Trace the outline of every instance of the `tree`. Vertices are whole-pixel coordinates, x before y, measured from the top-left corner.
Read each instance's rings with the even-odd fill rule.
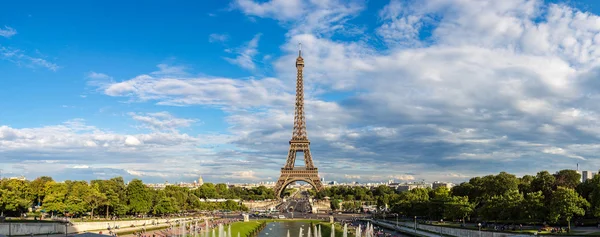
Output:
[[[554,188],[555,180],[556,180],[554,176],[552,175],[547,171],[542,171],[537,173],[536,177],[532,180],[531,185],[532,192],[534,192],[541,191],[543,195],[546,199],[545,200],[546,203],[548,203],[552,194]]]
[[[141,180],[137,179],[133,179],[127,186],[126,191],[128,199],[128,202],[127,202],[131,212],[137,214],[144,214],[148,213],[151,209],[152,201],[152,197],[147,187],[143,184]]]
[[[212,199],[217,197],[217,191],[215,187],[212,183],[205,183],[197,189],[196,190],[196,196],[206,199]]]
[[[29,186],[29,183],[25,181],[14,179],[3,181],[0,184],[0,190],[3,190],[0,197],[0,210],[3,212],[10,212],[22,214],[30,207],[32,203],[33,195]]]
[[[161,190],[156,193],[155,198],[155,206],[154,204],[152,213],[156,215],[161,215],[175,213],[178,211],[174,198],[171,198],[166,195],[165,191]]]
[[[522,213],[522,217],[531,220],[541,220],[546,214],[548,209],[544,204],[544,197],[541,191],[531,192],[526,194],[524,198],[522,208],[523,212]]]
[[[556,221],[563,219],[567,221],[569,229],[570,231],[570,222],[573,216],[578,215],[583,216],[585,213],[585,208],[589,206],[588,202],[572,189],[567,188],[563,187],[558,187],[556,191],[554,191],[551,199],[550,206],[551,210],[550,215],[551,220]]]
[[[520,210],[523,199],[523,195],[516,190],[514,190],[501,195],[497,195],[492,197],[488,200],[485,203],[480,209],[480,214],[488,220],[503,220],[516,219],[521,210]]]
[[[574,170],[560,170],[554,175],[555,179],[555,185],[556,187],[560,186],[569,188],[571,189],[575,189],[581,182],[581,175]]]
[[[54,182],[52,178],[47,176],[41,176],[43,177],[39,177],[32,181],[30,185],[32,193],[35,199],[35,204],[41,204],[45,196],[46,191],[49,187]]]
[[[340,208],[340,202],[339,204],[338,200],[332,200],[334,199],[330,200],[330,205],[331,209],[335,211],[335,210],[339,210]]]
[[[521,193],[527,193],[532,192],[531,187],[531,183],[535,178],[535,177],[530,175],[526,175],[520,178],[519,179],[519,183],[518,188]]]
[[[49,211],[53,214],[58,212],[62,212],[66,210],[66,197],[68,186],[64,183],[52,183],[48,187],[44,196],[42,208]]]
[[[468,201],[468,197],[456,196],[452,196],[447,200],[445,210],[444,208],[445,213],[445,217],[446,216],[453,219],[457,219],[459,218],[463,220],[463,224],[465,223],[465,219],[473,212],[474,206],[473,204]]]
[[[587,193],[587,199],[591,204],[591,208],[590,210],[592,215],[597,218],[600,218],[600,175],[595,175],[592,180],[588,180],[584,183],[582,184],[580,189],[583,191],[579,193]]]
[[[100,206],[102,205],[106,205],[107,201],[107,196],[100,192],[99,187],[99,186],[97,183],[91,187],[89,192],[85,199],[86,202],[91,210],[91,216],[93,219],[94,215],[94,210]]]
[[[86,181],[66,181],[67,187],[68,189],[65,202],[66,206],[66,210],[70,213],[75,214],[83,214],[89,210],[89,206],[87,202],[85,202],[89,199],[90,191],[90,187]]]

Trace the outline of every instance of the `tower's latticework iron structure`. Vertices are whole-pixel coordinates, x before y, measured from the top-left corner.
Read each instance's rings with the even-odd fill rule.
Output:
[[[285,166],[281,170],[281,174],[276,184],[274,189],[276,197],[280,198],[285,187],[292,182],[299,181],[303,181],[308,183],[314,187],[318,192],[324,189],[318,174],[318,169],[314,166],[310,150],[310,142],[307,137],[306,120],[304,112],[304,102],[303,75],[304,61],[301,54],[301,50],[300,48],[298,57],[296,60],[297,75],[296,84],[296,97],[295,104],[294,123],[292,139],[289,141],[290,146]],[[304,153],[304,167],[294,167],[298,151]]]

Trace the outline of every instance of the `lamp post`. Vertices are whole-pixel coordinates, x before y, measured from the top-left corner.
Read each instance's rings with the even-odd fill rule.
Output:
[[[396,215],[396,227],[398,227],[398,215]]]
[[[481,223],[478,223],[479,233],[479,237],[481,237]]]
[[[414,228],[415,234],[417,231],[417,221],[416,223],[417,216],[414,216]]]

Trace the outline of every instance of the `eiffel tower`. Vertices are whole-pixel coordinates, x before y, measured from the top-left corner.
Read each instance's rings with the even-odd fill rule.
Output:
[[[310,150],[310,142],[307,136],[306,121],[304,111],[303,73],[304,61],[301,55],[301,49],[300,47],[298,57],[296,60],[297,75],[296,86],[296,92],[295,109],[293,133],[292,138],[289,142],[290,146],[285,166],[281,170],[281,174],[275,186],[274,191],[277,198],[281,198],[282,193],[289,184],[296,181],[303,181],[314,187],[317,191],[321,191],[323,187],[318,174],[318,169],[314,166]],[[302,152],[304,155],[304,167],[295,167],[296,156],[298,152]]]

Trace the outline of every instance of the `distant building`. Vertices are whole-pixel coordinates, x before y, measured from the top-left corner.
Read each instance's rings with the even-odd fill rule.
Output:
[[[428,188],[432,187],[431,184],[426,183],[422,182],[419,182],[415,183],[409,183],[401,184],[397,186],[396,190],[401,192],[405,191],[409,191],[416,188]]]
[[[435,182],[432,183],[432,189],[436,189],[436,188],[444,186],[445,187],[449,189],[451,189],[453,186],[453,184],[451,183],[435,181]]]
[[[596,174],[594,172],[590,171],[582,171],[582,182],[586,182],[584,181],[589,180],[593,178]]]
[[[395,189],[396,189],[402,184],[398,183],[395,183],[394,182],[386,184],[388,185],[388,187]]]
[[[197,185],[200,186],[202,186],[204,184],[203,179],[200,175],[200,177],[198,179]]]
[[[13,180],[17,180],[26,181],[27,180],[24,176],[21,176],[17,177],[11,177],[8,179]]]

